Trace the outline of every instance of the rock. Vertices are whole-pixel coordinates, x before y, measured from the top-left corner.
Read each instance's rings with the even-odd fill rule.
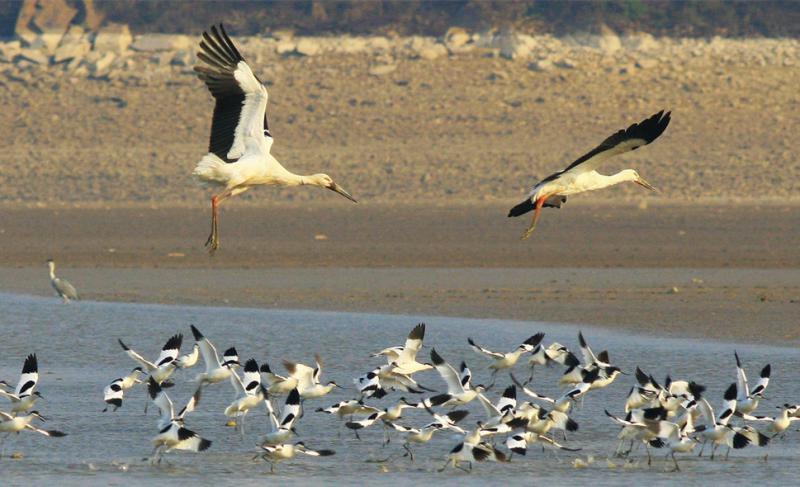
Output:
[[[367,51],[367,40],[362,37],[344,37],[340,39],[335,48],[337,52],[352,54],[359,53]]]
[[[79,78],[83,78],[88,77],[89,73],[89,71],[88,67],[84,65],[80,65],[73,71],[71,72],[72,76]]]
[[[40,50],[34,49],[28,49],[22,48],[19,52],[15,59],[15,62],[19,62],[20,59],[24,59],[34,63],[39,64],[45,65],[49,64],[49,58],[45,53]]]
[[[315,56],[321,52],[321,45],[313,38],[307,38],[301,38],[297,43],[296,48],[296,52],[304,56]]]
[[[509,59],[517,59],[524,58],[529,56],[535,44],[535,40],[531,36],[520,35],[510,31],[505,30],[495,36],[491,43],[491,47],[499,49],[500,56]]]
[[[651,34],[642,32],[626,36],[623,41],[624,46],[629,49],[646,52],[657,50],[660,46],[658,42]]]
[[[292,40],[295,34],[294,30],[288,29],[278,29],[270,32],[272,37],[279,41],[288,40]]]
[[[419,57],[426,60],[433,60],[437,58],[448,54],[448,49],[444,45],[440,44],[434,44],[427,46],[423,47],[416,52]]]
[[[67,61],[73,59],[80,59],[90,52],[91,48],[91,44],[85,39],[79,39],[80,40],[64,43],[62,39],[62,44],[56,49],[53,55],[53,61],[56,63]]]
[[[528,65],[528,68],[533,71],[540,72],[548,72],[554,70],[554,63],[548,59],[544,59],[533,62]]]
[[[296,51],[296,44],[290,40],[279,40],[276,46],[276,52],[279,54],[288,54]]]
[[[78,25],[71,25],[70,27],[64,35],[61,40],[61,44],[66,44],[71,42],[75,42],[82,39],[85,39],[86,35],[84,28]]]
[[[652,69],[658,65],[658,61],[654,59],[650,58],[642,58],[637,60],[635,64],[637,68],[644,69]]]
[[[63,33],[53,32],[44,32],[36,36],[29,46],[32,49],[38,49],[43,50],[48,54],[52,54],[55,50],[61,41]]]
[[[561,68],[568,69],[573,69],[577,67],[577,63],[573,60],[568,58],[565,58],[553,63],[557,66]]]
[[[160,52],[155,54],[150,57],[150,61],[151,63],[161,67],[165,67],[170,65],[176,53],[168,52]]]
[[[375,52],[387,51],[391,50],[391,43],[387,38],[383,37],[372,37],[367,41],[367,45],[370,51]]]
[[[620,39],[615,32],[606,25],[602,25],[600,29],[600,36],[597,43],[598,48],[605,54],[611,54],[622,48],[622,44]]]
[[[49,54],[54,51],[78,11],[64,0],[26,0],[22,5],[16,23],[15,32],[29,47],[46,48]]]
[[[451,51],[459,51],[471,41],[472,37],[465,30],[460,27],[450,27],[444,35],[444,45]]]
[[[374,76],[383,76],[389,74],[397,69],[397,64],[387,64],[385,65],[378,65],[374,66],[369,69],[368,74]]]
[[[634,70],[635,66],[632,64],[625,64],[619,68],[618,73],[623,75],[627,74],[631,74]]]
[[[189,50],[182,50],[175,53],[170,60],[170,64],[176,66],[193,66],[196,62],[196,60],[194,52]]]
[[[0,62],[11,62],[19,53],[21,49],[21,45],[20,41],[16,40],[14,41],[4,42],[0,42]]]
[[[112,65],[116,59],[116,55],[110,52],[106,52],[96,59],[87,63],[88,70],[93,77],[102,77],[107,75]]]
[[[103,27],[96,35],[94,41],[94,49],[100,51],[106,51],[120,53],[126,51],[133,41],[128,25],[124,24],[111,23]]]
[[[170,51],[185,49],[191,49],[193,42],[188,36],[181,35],[161,34],[144,34],[136,37],[130,47],[136,51],[145,52]]]

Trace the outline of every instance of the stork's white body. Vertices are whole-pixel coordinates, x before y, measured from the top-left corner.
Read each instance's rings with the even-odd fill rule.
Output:
[[[663,133],[670,121],[670,113],[662,111],[641,122],[633,125],[610,136],[597,147],[572,163],[568,167],[545,178],[536,184],[523,201],[510,210],[508,216],[513,217],[519,216],[533,210],[534,212],[531,224],[521,238],[527,239],[535,228],[542,207],[547,206],[560,208],[569,195],[605,188],[627,181],[633,182],[654,191],[652,186],[639,176],[635,170],[626,169],[610,176],[600,174],[597,170],[601,163],[610,157],[634,150],[653,141]]]
[[[203,62],[194,69],[205,83],[216,101],[209,145],[209,153],[203,157],[194,169],[193,174],[202,184],[215,187],[221,191],[212,198],[212,231],[206,244],[212,253],[218,248],[217,207],[226,198],[240,194],[255,186],[277,186],[290,187],[308,184],[330,189],[355,202],[351,196],[328,176],[324,174],[305,176],[294,174],[283,167],[270,153],[273,140],[269,130],[266,115],[268,96],[266,88],[259,80],[229,38],[222,25],[214,26],[210,29],[211,34],[204,33],[198,58]]]

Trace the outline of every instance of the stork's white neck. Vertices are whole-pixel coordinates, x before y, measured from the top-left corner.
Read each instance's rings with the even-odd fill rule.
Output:
[[[288,172],[280,177],[284,186],[297,186],[308,185],[319,186],[323,187],[324,183],[320,180],[316,174],[312,175],[301,175]]]
[[[606,188],[612,186],[616,184],[623,183],[636,180],[636,173],[629,169],[624,169],[617,173],[610,176],[602,176],[605,180],[605,184],[603,186],[599,186],[595,189]]]
[[[608,187],[625,182],[637,180],[635,171],[629,169],[625,169],[615,174],[608,176],[596,173],[591,174],[591,180],[588,185],[587,189],[592,190],[602,189]]]
[[[49,267],[49,272],[51,280],[54,279],[55,279],[55,265],[52,261],[48,263]]]

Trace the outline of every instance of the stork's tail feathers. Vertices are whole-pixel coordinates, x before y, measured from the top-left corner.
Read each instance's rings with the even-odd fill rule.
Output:
[[[529,198],[515,206],[508,212],[508,217],[518,217],[535,209],[535,205],[533,199]],[[555,195],[547,199],[542,206],[546,208],[548,207],[559,208],[567,201],[567,196]]]
[[[508,217],[515,217],[520,216],[533,210],[534,209],[534,205],[531,199],[528,198],[511,209],[508,214]]]
[[[193,176],[202,184],[226,184],[229,178],[226,172],[227,166],[225,162],[213,153],[208,153],[200,160],[193,171]]]

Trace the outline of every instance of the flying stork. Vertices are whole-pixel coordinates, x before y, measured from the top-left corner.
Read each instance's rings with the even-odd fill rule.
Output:
[[[652,142],[664,132],[670,121],[670,113],[662,110],[641,122],[619,131],[605,139],[601,144],[572,163],[566,168],[553,174],[538,182],[529,193],[524,201],[513,207],[508,213],[508,217],[518,217],[533,210],[534,214],[530,225],[520,239],[527,239],[534,231],[542,207],[552,207],[559,208],[567,201],[567,196],[587,191],[600,189],[628,181],[634,182],[652,191],[656,190],[633,169],[626,169],[610,176],[600,174],[596,170],[602,162],[611,157],[631,151]]]
[[[215,99],[208,154],[203,157],[194,169],[193,174],[202,184],[219,188],[220,192],[212,196],[212,229],[206,244],[212,254],[219,247],[218,228],[218,206],[226,198],[240,194],[257,185],[284,186],[312,185],[333,190],[351,201],[357,202],[350,194],[338,185],[327,174],[297,175],[284,168],[270,153],[273,140],[268,124],[266,113],[268,94],[266,88],[255,75],[220,24],[203,33],[198,58],[205,63],[194,68]]]

